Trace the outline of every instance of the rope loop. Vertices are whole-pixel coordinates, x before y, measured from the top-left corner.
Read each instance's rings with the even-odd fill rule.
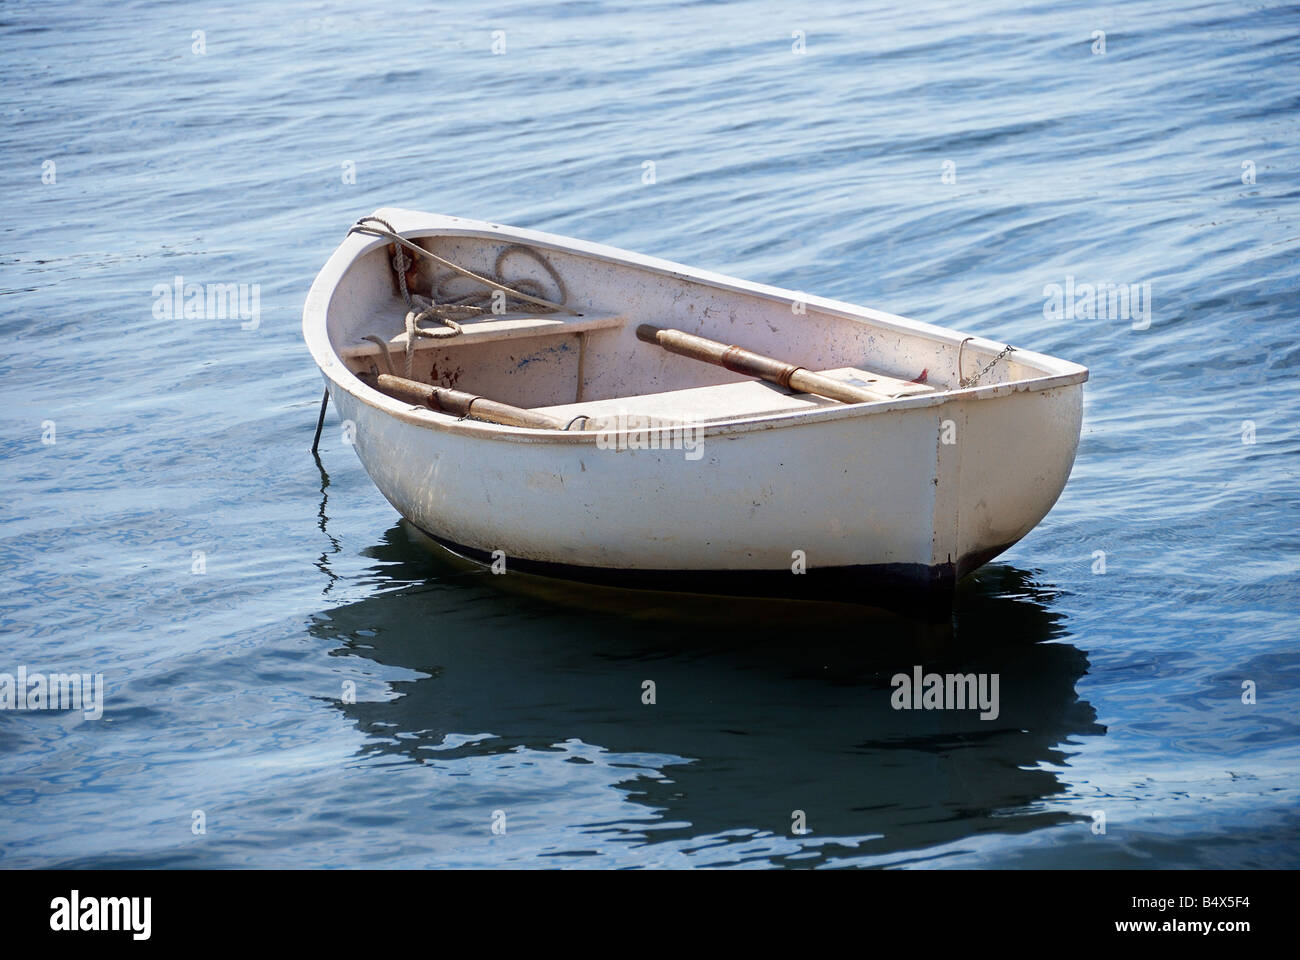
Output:
[[[542,313],[561,311],[576,315],[578,311],[567,306],[568,292],[560,274],[545,256],[531,247],[516,243],[508,244],[496,256],[491,275],[480,275],[428,251],[397,233],[392,224],[382,218],[367,216],[356,221],[348,232],[391,240],[393,251],[390,265],[395,273],[400,293],[407,308],[404,322],[405,342],[405,376],[412,379],[415,343],[418,338],[445,339],[462,335],[463,329],[457,321],[484,314],[508,312],[511,300]],[[525,277],[507,284],[503,272],[504,264],[512,256],[527,256],[543,268],[558,290],[558,300],[545,299],[545,289],[538,281]],[[447,274],[433,273],[429,296],[411,293],[406,275],[415,261],[407,251],[449,269]],[[446,282],[457,277],[468,279],[490,289],[446,297],[443,287]],[[387,342],[374,335],[362,338],[381,344],[385,363],[391,373],[393,368]],[[427,321],[436,321],[442,327],[434,328],[420,326]]]

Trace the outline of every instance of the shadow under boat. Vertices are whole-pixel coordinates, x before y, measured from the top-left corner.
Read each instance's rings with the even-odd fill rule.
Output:
[[[1052,594],[1025,571],[1003,564],[987,566],[961,584],[952,620],[938,624],[853,605],[652,594],[492,573],[429,549],[426,538],[403,522],[373,548],[375,597],[323,611],[309,628],[338,651],[421,674],[416,680],[391,682],[392,700],[335,704],[372,738],[367,748],[441,766],[472,757],[523,750],[548,751],[575,739],[615,754],[670,756],[656,778],[630,768],[610,782],[665,825],[648,832],[640,822],[598,828],[649,842],[762,832],[788,835],[794,810],[804,810],[817,858],[795,861],[806,866],[836,855],[886,854],[914,850],[990,832],[1020,833],[1073,819],[1048,801],[1066,789],[1050,767],[1066,763],[1074,738],[1106,733],[1074,687],[1089,665],[1083,652],[1059,639],[1065,631]],[[895,710],[891,678],[920,666],[924,673],[998,674],[998,717],[982,721],[977,710]],[[655,704],[642,703],[646,680],[654,683]]]

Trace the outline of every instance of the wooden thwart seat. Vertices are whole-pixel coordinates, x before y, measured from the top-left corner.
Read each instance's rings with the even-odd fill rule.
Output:
[[[638,340],[684,357],[721,367],[732,372],[760,379],[652,394],[537,408],[536,412],[566,420],[587,418],[588,427],[620,429],[631,419],[639,427],[685,423],[715,422],[743,417],[759,417],[836,405],[878,402],[932,392],[935,387],[853,367],[816,371],[735,346],[674,329],[642,324],[635,329]]]
[[[716,422],[744,417],[760,417],[844,405],[839,401],[813,394],[799,392],[759,380],[737,382],[641,395],[534,408],[534,412],[550,416],[567,423],[578,417],[591,418],[585,429],[619,429],[628,422],[641,427],[690,423]],[[822,376],[899,397],[932,392],[935,388],[851,367],[820,371]],[[892,398],[883,394],[881,400]]]
[[[499,315],[486,314],[481,317],[458,321],[463,331],[459,336],[440,338],[416,337],[415,351],[450,348],[475,343],[575,334],[622,326],[629,320],[625,315],[589,313],[580,315],[515,313]],[[373,342],[359,340],[339,351],[344,360],[378,356],[381,348]],[[407,336],[404,330],[386,341],[394,356],[405,353]],[[401,324],[402,311],[395,322],[391,313],[382,321],[376,321],[373,328],[378,330],[389,329]],[[427,321],[422,326],[436,328],[435,322]]]

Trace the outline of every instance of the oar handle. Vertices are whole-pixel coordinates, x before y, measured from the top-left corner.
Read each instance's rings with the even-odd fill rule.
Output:
[[[636,334],[641,341],[657,344],[670,352],[717,365],[736,373],[755,377],[798,392],[814,394],[847,403],[873,402],[888,399],[888,395],[846,383],[780,360],[685,332],[644,324],[637,327]]]

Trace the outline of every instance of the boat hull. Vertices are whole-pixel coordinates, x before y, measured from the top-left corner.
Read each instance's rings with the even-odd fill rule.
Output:
[[[697,449],[636,449],[461,435],[395,419],[344,390],[333,390],[340,415],[354,424],[355,450],[378,489],[406,520],[457,554],[504,569],[614,585],[711,593],[913,603],[949,598],[957,580],[1018,541],[1048,513],[1067,481],[1077,445],[1083,405],[1080,385],[1046,390],[1014,390],[998,398],[963,400],[815,423],[770,421],[744,430],[702,430]]]

